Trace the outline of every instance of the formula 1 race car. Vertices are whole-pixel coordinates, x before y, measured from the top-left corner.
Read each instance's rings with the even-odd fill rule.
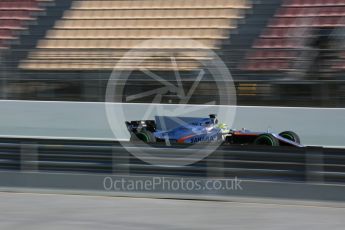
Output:
[[[189,118],[189,121],[180,121],[184,118],[173,118],[169,120],[180,120],[179,124],[172,128],[166,126],[164,130],[158,128],[157,124],[161,123],[161,117],[156,117],[156,120],[126,121],[127,128],[131,135],[130,140],[132,142],[141,141],[148,143],[164,142],[190,144],[200,143],[221,142],[229,144],[234,144],[247,145],[251,144],[255,145],[278,146],[287,146],[304,147],[300,143],[300,139],[297,134],[291,131],[285,131],[278,134],[267,132],[254,132],[246,129],[238,130],[232,130],[228,128],[226,124],[219,123],[215,114],[211,114],[208,118],[195,118],[193,119]]]

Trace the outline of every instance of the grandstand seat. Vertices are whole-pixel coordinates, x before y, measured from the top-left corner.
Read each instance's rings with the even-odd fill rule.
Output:
[[[333,6],[331,7],[289,7],[281,8],[281,9],[276,15],[276,17],[320,17],[345,16],[345,7]]]
[[[211,1],[207,0],[200,0],[196,1],[188,0],[148,0],[144,1],[140,0],[106,0],[108,1],[100,0],[87,0],[83,1],[75,1],[71,9],[93,9],[97,10],[108,9],[171,9],[169,10],[178,9],[192,9],[203,8],[207,9],[214,8],[250,8],[249,4],[243,0],[215,0]]]
[[[5,20],[0,20],[0,29],[24,29],[24,25],[23,27],[22,22],[21,20],[7,19]]]
[[[345,19],[342,18],[345,16],[345,0],[285,0],[274,16],[269,22],[266,27],[262,32],[258,39],[254,42],[252,47],[254,51],[250,51],[246,56],[245,61],[256,60],[255,64],[251,63],[247,65],[240,65],[244,68],[248,70],[262,71],[287,70],[290,65],[296,58],[298,54],[297,50],[302,51],[300,50],[306,49],[307,40],[313,36],[313,28],[319,29],[322,28],[333,28],[345,26]],[[289,64],[285,66],[280,63],[282,56]],[[292,52],[283,51],[281,49],[291,49]],[[268,57],[272,60],[271,64],[265,59]]]
[[[260,38],[295,38],[304,37],[310,32],[310,28],[308,27],[296,27],[294,28],[267,28],[261,33]]]
[[[345,2],[342,0],[287,0],[283,5],[284,7],[288,6],[288,7],[292,6],[297,7],[305,7],[320,6],[324,7],[325,6],[345,6]]]
[[[114,18],[122,19],[129,18],[127,19],[158,18],[199,18],[203,19],[208,18],[241,18],[241,10],[237,8],[229,8],[221,9],[223,8],[203,9],[193,9],[195,10],[183,9],[174,11],[165,9],[139,9],[135,10],[127,9],[119,9],[93,10],[80,9],[74,10],[69,10],[65,12],[64,17],[66,19],[116,19]]]
[[[39,7],[39,2],[35,0],[2,0],[4,1],[0,2],[0,10],[27,10],[34,11],[38,10],[39,11],[43,9]]]
[[[146,29],[141,29],[140,31],[132,29],[111,30],[105,29],[100,29],[95,33],[91,30],[87,29],[65,30],[51,30],[47,33],[46,37],[50,39],[85,39],[100,38],[107,39],[112,38],[116,39],[123,38],[121,39],[130,38],[143,38],[147,39],[152,38],[187,38],[224,39],[228,37],[225,30],[214,29],[214,28],[200,30],[199,28],[184,28],[161,29],[157,28],[153,29],[150,28]]]
[[[290,64],[288,62],[284,61],[283,61],[263,60],[259,62],[257,60],[253,61],[248,61],[242,68],[247,70],[258,71],[273,71],[286,70],[290,68]]]
[[[18,11],[20,10],[2,10],[0,15],[0,19],[24,19],[28,20],[33,19],[30,11],[22,10]]]
[[[288,28],[288,27],[292,28],[301,27],[337,27],[344,26],[345,24],[345,20],[340,17],[313,17],[297,18],[293,18],[290,17],[286,18],[279,18],[273,19],[269,25],[269,27],[283,27]]]
[[[296,52],[295,51],[287,50],[274,51],[270,50],[256,50],[248,55],[247,59],[249,60],[253,59],[254,60],[266,59],[264,60],[271,59],[290,59],[295,57],[296,56]]]
[[[0,39],[10,39],[15,38],[13,35],[13,34],[12,30],[8,29],[0,29]]]
[[[34,13],[45,10],[40,6],[40,2],[53,1],[51,0],[2,0],[0,3],[0,39],[2,39],[1,48],[4,49],[9,48],[8,43],[4,40],[14,39],[12,40],[18,39],[19,33],[14,33],[14,31],[27,29],[26,21],[35,20],[36,17]]]
[[[204,49],[219,49],[222,41],[229,38],[229,30],[236,29],[238,19],[243,18],[243,11],[251,7],[247,0],[150,0],[109,0],[105,1],[89,0],[74,0],[69,10],[65,11],[61,19],[57,21],[52,29],[47,32],[45,38],[37,43],[36,49],[28,55],[28,59],[21,61],[20,68],[45,70],[76,69],[86,70],[91,69],[112,69],[117,61],[128,51],[150,39],[162,39],[146,47],[141,45],[140,49],[148,51],[152,49],[161,54],[161,58],[154,57],[154,61],[146,61],[141,63],[148,68],[163,70],[170,70],[175,67],[167,64],[166,57],[170,54],[177,55],[178,68],[185,70],[198,68],[194,59],[209,59],[207,52],[203,52]],[[125,69],[134,67],[130,62],[126,65],[122,65]],[[189,39],[200,42],[198,46],[188,41]],[[146,55],[140,52],[141,58]],[[187,53],[194,53],[190,57]]]
[[[253,47],[256,48],[280,48],[291,49],[295,49],[303,47],[303,40],[299,39],[291,39],[279,38],[273,39],[267,38],[269,39],[261,39],[256,42]]]

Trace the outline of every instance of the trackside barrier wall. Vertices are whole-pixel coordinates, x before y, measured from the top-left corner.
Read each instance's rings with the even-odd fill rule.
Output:
[[[100,139],[104,140],[123,139],[128,139],[128,134],[124,124],[124,120],[119,117],[111,118],[116,120],[121,128],[117,133],[115,137],[110,127],[106,114],[105,103],[56,102],[28,101],[0,101],[0,136],[5,137],[22,137],[64,139],[90,139],[95,140]],[[345,147],[345,136],[344,132],[345,128],[345,109],[341,108],[321,108],[267,107],[248,107],[238,106],[235,113],[234,122],[231,128],[239,129],[244,128],[262,131],[269,130],[277,133],[286,130],[292,130],[298,133],[302,140],[303,144],[308,145],[334,147]],[[126,120],[133,120],[141,119],[142,114],[137,111],[144,111],[150,105],[144,104],[110,104],[118,109],[126,110]],[[216,106],[208,106],[186,105],[187,108],[197,108],[189,115],[204,117],[216,110]],[[226,121],[233,118],[218,117],[220,121]],[[165,107],[173,107],[177,105],[159,105]],[[235,109],[236,108],[228,106],[223,108]]]

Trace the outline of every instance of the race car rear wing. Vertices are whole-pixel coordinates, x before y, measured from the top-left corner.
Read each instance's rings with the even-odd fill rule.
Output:
[[[153,120],[141,120],[137,121],[126,121],[125,123],[129,132],[131,132],[135,133],[139,132],[143,129],[147,130],[151,132],[155,132],[156,130],[156,122]]]

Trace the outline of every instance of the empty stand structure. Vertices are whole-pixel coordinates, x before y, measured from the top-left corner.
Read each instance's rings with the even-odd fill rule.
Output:
[[[201,66],[212,59],[209,50],[214,51],[226,65],[230,72],[237,88],[237,102],[241,105],[318,106],[344,106],[345,84],[342,72],[345,68],[345,43],[343,38],[345,34],[345,0],[90,0],[0,0],[0,86],[2,99],[58,100],[103,102],[109,78],[114,68],[129,70],[130,74],[126,82],[122,82],[124,95],[133,95],[161,87],[161,83],[142,70],[149,69],[154,74],[176,85],[176,70],[182,71],[178,74],[186,92],[193,86],[202,68],[205,73],[189,103],[194,104],[207,103],[209,98],[213,98],[222,93],[217,89],[212,72]],[[179,99],[173,91],[162,95],[162,103],[179,103]],[[152,102],[152,96],[133,101],[137,103]]]
[[[334,36],[336,30],[345,26],[345,0],[284,0],[281,6],[277,11],[275,15],[270,21],[259,37],[254,43],[241,66],[242,70],[257,71],[286,71],[295,70],[299,68],[308,68],[308,63],[306,59],[317,59],[315,55],[310,51],[325,49],[331,50],[333,47],[320,47],[320,37],[327,37]],[[335,61],[330,60],[323,69],[334,69],[343,65],[334,65]]]
[[[102,70],[111,70],[116,66],[121,69],[131,69],[144,68],[167,71],[177,67],[172,65],[168,57],[174,56],[179,70],[192,70],[199,67],[198,60],[208,59],[206,49],[216,50],[220,49],[223,41],[230,38],[229,31],[237,27],[237,21],[244,17],[244,10],[252,7],[247,0],[106,0],[99,1],[93,0],[74,0],[69,10],[65,11],[62,18],[46,33],[45,38],[39,41],[35,50],[29,53],[28,57],[20,63],[19,68],[27,70]],[[125,54],[134,48],[137,52],[125,61],[118,64]],[[145,42],[152,39],[157,42]],[[140,63],[139,67],[132,63]],[[192,40],[197,42],[187,42]]]
[[[52,2],[55,0],[2,0],[0,3],[0,49],[9,49],[12,42],[17,40],[22,32],[28,29],[28,25],[37,18],[38,15],[44,11],[44,2]]]

